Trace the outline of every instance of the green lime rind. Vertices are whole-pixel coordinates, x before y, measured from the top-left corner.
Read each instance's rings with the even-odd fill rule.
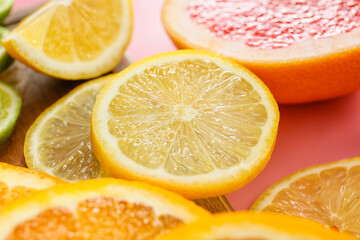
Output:
[[[13,62],[14,61],[12,57],[6,52],[5,48],[1,45],[0,46],[0,73],[7,69]],[[9,33],[9,30],[5,28],[0,26],[0,40]]]
[[[14,0],[0,0],[0,23],[2,24],[7,16],[8,16],[14,3]]]
[[[20,96],[18,92],[12,87],[0,81],[0,146],[9,138],[15,127],[17,119],[18,119],[20,112],[22,101]]]

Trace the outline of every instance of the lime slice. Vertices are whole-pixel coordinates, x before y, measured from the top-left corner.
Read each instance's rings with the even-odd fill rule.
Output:
[[[12,5],[13,7],[14,0],[0,0],[0,23],[4,23],[3,22],[5,19],[9,14],[11,10]]]
[[[4,71],[6,68],[10,66],[13,61],[13,60],[10,55],[6,52],[5,48],[0,44],[0,73]],[[0,40],[4,37],[9,33],[9,30],[5,28],[0,26]],[[1,1],[3,0],[0,0],[0,4],[0,8],[1,9],[1,6],[3,3]],[[0,14],[0,19],[1,19],[1,15],[2,14]],[[2,12],[0,10],[0,13]]]
[[[11,134],[15,126],[16,121],[19,115],[21,106],[21,98],[19,94],[15,89],[0,81],[0,145],[4,143],[8,138]]]

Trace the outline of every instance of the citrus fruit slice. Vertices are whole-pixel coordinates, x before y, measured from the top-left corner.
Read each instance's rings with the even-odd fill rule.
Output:
[[[132,29],[132,8],[130,0],[95,0],[91,1],[83,0],[55,0],[48,3],[24,20],[8,35],[2,41],[4,46],[11,55],[18,60],[39,71],[58,78],[72,80],[92,78],[97,77],[111,70],[119,63],[130,40]]]
[[[151,239],[164,233],[170,229],[180,224],[190,222],[202,217],[211,216],[208,212],[194,204],[194,203],[168,191],[142,183],[130,182],[112,179],[95,179],[58,186],[32,194],[29,198],[17,201],[4,207],[0,215],[0,239],[14,239],[18,240],[25,239],[100,239],[136,239],[140,240]]]
[[[315,222],[307,221],[305,219],[277,214],[240,212],[238,213],[232,213],[222,214],[193,222],[189,224],[181,226],[160,237],[159,240],[215,240],[301,240],[327,240],[331,239],[344,240],[356,240],[350,235],[340,233]]]
[[[359,218],[360,212],[360,203],[359,199],[360,195],[359,183],[360,177],[360,157],[308,168],[294,173],[275,184],[262,194],[252,207],[252,210],[261,211],[274,211],[290,215],[295,215],[314,220],[343,232],[347,232],[359,238],[360,238]]]
[[[266,0],[166,0],[162,12],[163,25],[174,42],[180,48],[193,48],[213,51],[233,59],[247,67],[265,82],[279,103],[300,103],[332,98],[360,90],[360,44],[357,38],[360,34],[359,1],[333,0],[276,1]]]
[[[1,0],[0,3],[0,24],[2,24],[7,16],[8,16],[11,10],[12,6],[14,2],[14,0]]]
[[[25,168],[13,166],[5,163],[0,163],[0,208],[2,208],[4,204],[26,196],[35,191],[47,188],[63,183],[61,180],[40,172],[32,170]]]
[[[0,81],[0,145],[4,143],[9,137],[13,131],[20,112],[21,106],[21,98],[18,92],[12,87]]]
[[[0,45],[0,73],[4,71],[9,66],[10,66],[13,61],[13,60],[2,45]],[[0,26],[0,40],[4,37],[9,33],[9,30],[5,28]]]
[[[109,81],[100,92],[94,106],[92,117],[92,142],[95,154],[107,172],[114,177],[141,180],[162,186],[190,198],[203,198],[222,194],[233,191],[250,181],[264,168],[270,157],[276,138],[279,116],[277,105],[268,89],[258,78],[246,69],[227,59],[203,51],[183,50],[154,56],[132,65]]]
[[[68,181],[75,181],[108,176],[94,155],[90,141],[90,126],[92,109],[99,91],[103,86],[111,77],[110,75],[94,80],[92,80],[78,86],[47,109],[38,117],[29,129],[26,135],[24,147],[25,160],[29,168],[38,170]]]

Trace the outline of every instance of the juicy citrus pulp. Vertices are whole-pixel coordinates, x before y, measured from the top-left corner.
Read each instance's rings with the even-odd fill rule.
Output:
[[[110,75],[84,83],[74,89],[51,106],[40,115],[28,130],[25,141],[24,152],[26,162],[29,168],[38,170],[60,178],[67,181],[74,181],[107,176],[107,175],[94,155],[90,141],[90,126],[92,109],[99,91],[103,86],[111,77]]]
[[[21,98],[18,92],[12,87],[0,81],[0,145],[4,143],[8,138],[11,134],[14,129],[16,122],[20,112],[21,106]]]
[[[276,136],[279,117],[276,103],[265,85],[254,75],[244,68],[224,58],[204,52],[191,50],[173,52],[157,55],[134,64],[108,82],[100,92],[95,104],[92,117],[92,142],[95,154],[106,170],[114,177],[122,177],[150,182],[172,190],[191,198],[214,196],[235,190],[250,181],[264,168],[271,154]]]
[[[0,214],[0,239],[90,239],[151,239],[182,223],[191,222],[202,216],[207,218],[210,214],[193,203],[175,194],[146,184],[112,179],[95,179],[51,188],[45,191],[35,193],[29,198],[15,202],[6,206]]]
[[[0,24],[2,24],[5,19],[9,14],[11,10],[12,6],[14,2],[14,0],[1,0],[0,3]]]
[[[201,219],[192,223],[185,225],[173,230],[159,239],[160,240],[208,240],[295,240],[327,240],[331,239],[344,240],[355,240],[352,236],[329,229],[318,223],[307,221],[301,218],[269,213],[257,213],[241,212],[239,213],[229,213]]]
[[[63,183],[61,180],[36,171],[20,167],[13,166],[5,163],[0,163],[0,208],[2,208],[4,204],[14,201],[15,199],[19,199],[37,190],[48,188],[54,186],[54,185]]]
[[[360,177],[360,157],[308,168],[297,172],[287,177],[275,184],[261,195],[252,208],[252,210],[261,211],[274,211],[290,215],[294,215],[303,217],[317,221],[326,225],[351,234],[360,238],[359,218],[360,210],[360,203],[359,199],[360,193],[359,185]]]
[[[92,1],[82,0],[60,0],[50,2],[34,13],[23,21],[3,40],[3,44],[9,53],[17,59],[30,66],[42,72],[55,77],[72,80],[90,78],[99,76],[109,71],[115,67],[121,59],[130,39],[132,28],[132,11],[131,0],[96,0]]]
[[[268,86],[278,103],[301,103],[333,98],[354,92],[360,89],[360,45],[358,40],[360,32],[359,10],[360,6],[358,1],[334,0],[277,1],[263,0],[214,0],[210,1],[200,0],[165,0],[162,12],[162,22],[169,35],[178,48],[192,48],[212,51],[230,58],[243,65],[253,72]]]
[[[248,46],[263,49],[271,49],[287,47],[297,42],[300,42],[310,37],[316,39],[330,37],[349,32],[360,27],[359,15],[360,9],[360,1],[327,0],[286,1],[258,0],[242,0],[238,1],[228,0],[217,0],[213,1],[203,0],[191,0],[187,9],[188,15],[197,23],[206,27],[214,35],[221,38],[234,40],[243,39]]]
[[[10,56],[6,51],[4,47],[0,44],[0,73],[4,71],[8,66],[10,66],[13,61],[13,60]],[[0,26],[0,40],[4,37],[9,33],[9,30],[5,28]]]

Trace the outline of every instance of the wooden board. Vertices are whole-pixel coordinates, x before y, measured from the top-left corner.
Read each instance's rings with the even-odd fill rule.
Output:
[[[23,101],[20,115],[13,133],[9,140],[5,144],[0,147],[0,161],[19,166],[26,167],[23,150],[25,136],[28,129],[40,113],[72,89],[85,81],[65,81],[53,78],[37,72],[16,61],[10,68],[0,75],[0,80],[5,82],[15,87],[19,92]],[[195,200],[196,203],[214,213],[218,212],[233,211],[232,207],[224,196],[214,198]],[[14,13],[8,18],[5,24],[11,28],[15,25],[28,14],[34,11],[38,6],[29,9],[25,9]],[[120,63],[114,70],[114,72],[119,72],[131,63],[127,54]]]

